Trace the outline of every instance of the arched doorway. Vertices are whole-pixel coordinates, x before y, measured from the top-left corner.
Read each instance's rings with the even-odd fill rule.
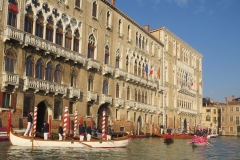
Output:
[[[41,132],[41,131],[43,127],[43,122],[47,120],[48,115],[46,106],[44,102],[43,101],[41,102],[37,105],[38,110],[37,113],[37,119],[36,128],[36,132]]]
[[[142,130],[142,120],[141,116],[139,116],[137,122],[137,129],[136,133],[137,135],[141,135],[141,132],[143,135]]]
[[[108,108],[108,104],[103,104],[99,107],[98,112],[98,114],[97,127],[96,126],[97,129],[102,131],[102,122],[103,114],[103,110],[105,110],[105,129],[107,129],[108,123],[109,112]]]

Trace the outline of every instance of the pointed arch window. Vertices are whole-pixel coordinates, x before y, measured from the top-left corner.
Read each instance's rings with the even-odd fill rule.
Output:
[[[120,90],[119,85],[118,83],[116,86],[116,98],[119,98],[119,94]]]
[[[15,54],[10,50],[8,50],[5,57],[5,71],[14,73],[15,60],[16,60]]]
[[[139,89],[138,94],[138,102],[141,102],[141,91]]]
[[[127,38],[130,43],[131,41],[131,27],[132,26],[128,25],[127,32]]]
[[[138,76],[141,76],[141,63],[139,61],[138,68]]]
[[[138,99],[138,94],[136,88],[135,90],[135,99],[136,103],[138,100],[137,97]]]
[[[107,28],[111,28],[110,16],[111,16],[110,12],[108,10],[107,15],[106,20],[107,18],[107,25],[106,23],[107,27]]]
[[[105,53],[104,64],[109,64],[109,47],[107,45],[105,48]]]
[[[41,59],[40,58],[37,62],[36,67],[36,73],[35,78],[43,79],[44,75],[44,65]]]
[[[67,31],[65,35],[65,48],[66,48],[70,50],[71,50],[72,38],[72,34],[70,26],[69,28],[68,26]]]
[[[8,0],[9,3],[8,8],[8,19],[7,24],[14,27],[17,27],[17,22],[18,6],[18,2],[17,4],[16,0]]]
[[[94,1],[92,7],[92,16],[96,18],[97,18],[97,3],[98,2]]]
[[[94,60],[94,56],[95,44],[95,39],[93,35],[91,35],[89,36],[88,47],[88,58],[93,58]]]
[[[136,46],[138,46],[138,32],[136,32],[136,39],[135,37],[136,42]]]
[[[61,84],[62,74],[62,69],[60,64],[58,64],[55,69],[54,80],[54,82],[58,82],[57,83]]]
[[[80,0],[75,0],[75,6],[79,8],[80,8]]]
[[[43,19],[42,12],[39,12],[38,14],[38,18],[36,22],[36,26],[35,35],[41,38],[43,38]]]
[[[116,55],[116,59],[115,68],[119,68],[120,62],[120,56],[118,55],[117,57]]]
[[[145,73],[145,65],[143,63],[142,68],[142,76],[144,79]]]
[[[45,80],[50,81],[52,82],[53,80],[53,67],[51,62],[48,62],[47,65],[46,71],[46,75]]]
[[[77,75],[76,71],[77,70],[73,69],[71,71],[71,82],[70,86],[72,87],[76,87]]]
[[[24,30],[25,32],[30,33],[32,34],[33,24],[33,19],[27,15],[25,17]]]
[[[61,46],[62,46],[62,44],[63,34],[61,29],[57,28],[56,33],[56,42],[55,43]]]
[[[142,90],[142,94],[141,97],[142,95],[141,102],[144,103],[144,92]]]
[[[127,100],[130,100],[130,87],[128,87],[127,90]]]
[[[103,83],[103,88],[102,93],[107,95],[108,93],[108,83],[105,79]]]
[[[33,70],[34,64],[34,62],[32,56],[28,56],[26,60],[26,76],[27,76],[33,77],[34,73],[33,75],[34,72],[34,68]]]
[[[145,92],[145,104],[147,104],[147,92]]]
[[[73,49],[75,52],[79,52],[79,43],[80,35],[78,30],[75,31],[74,42]]]
[[[128,73],[129,67],[129,59],[127,55],[126,60],[126,70]]]
[[[48,20],[48,22],[46,26],[46,40],[53,42],[53,21],[51,16]]]
[[[93,77],[91,76],[89,76],[88,81],[88,91],[93,91]]]
[[[135,60],[134,67],[134,74],[137,75],[137,60]]]

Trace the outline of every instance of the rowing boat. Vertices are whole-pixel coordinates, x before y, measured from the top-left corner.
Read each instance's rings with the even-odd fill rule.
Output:
[[[93,138],[89,141],[85,140],[83,141],[79,141],[79,139],[75,139],[59,140],[44,140],[40,138],[36,137],[29,137],[23,136],[14,132],[11,129],[9,136],[10,141],[14,146],[18,146],[37,147],[59,147],[77,148],[81,147],[98,148],[123,148],[127,147],[130,143],[131,139],[131,133],[128,133],[128,135],[122,137],[111,139],[113,140],[94,139]]]

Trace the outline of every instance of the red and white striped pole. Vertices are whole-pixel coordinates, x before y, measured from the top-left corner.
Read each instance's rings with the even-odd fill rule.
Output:
[[[187,125],[187,133],[189,133],[189,122]]]
[[[75,113],[74,126],[74,138],[76,135],[77,129],[78,117],[78,113],[76,109]]]
[[[38,107],[34,107],[34,115],[33,128],[33,132],[35,138],[36,130],[37,116]]]
[[[68,114],[68,106],[66,106],[64,111],[64,115],[63,120],[64,118],[63,127],[63,135],[66,136],[67,125],[68,121],[68,116],[67,118]]]
[[[102,133],[104,136],[105,132],[105,119],[106,113],[104,108],[103,110],[102,123]]]

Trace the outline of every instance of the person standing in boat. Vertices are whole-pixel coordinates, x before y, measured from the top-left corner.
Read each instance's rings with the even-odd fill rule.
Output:
[[[63,140],[63,129],[62,124],[61,122],[58,129],[59,139],[59,140]]]
[[[32,116],[33,112],[29,112],[27,119],[28,121],[27,128],[24,134],[24,136],[30,135],[28,136],[31,137],[32,131],[32,124],[33,120]]]
[[[44,122],[43,130],[44,136],[44,140],[48,140],[49,129],[49,125],[45,120]]]
[[[89,124],[86,129],[87,135],[87,141],[90,141],[91,139],[91,128]]]
[[[84,128],[82,124],[80,124],[79,127],[79,133],[80,141],[83,141],[84,139],[85,128]]]

